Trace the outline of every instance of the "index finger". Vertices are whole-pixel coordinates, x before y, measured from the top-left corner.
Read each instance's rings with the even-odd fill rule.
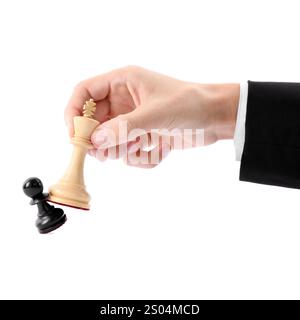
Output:
[[[73,122],[73,118],[76,116],[81,116],[84,103],[91,98],[97,103],[97,109],[104,109],[97,112],[98,117],[100,117],[108,112],[107,107],[109,106],[103,100],[106,98],[109,92],[109,79],[110,74],[105,74],[95,77],[91,78],[81,82],[75,87],[70,99],[65,109],[64,117],[66,125],[68,126],[69,134],[72,137],[74,133]]]

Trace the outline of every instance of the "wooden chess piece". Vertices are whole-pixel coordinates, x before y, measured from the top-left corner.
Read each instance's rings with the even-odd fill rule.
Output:
[[[36,178],[37,177],[33,177],[26,180],[23,185],[23,191],[27,196],[32,198],[30,205],[38,205],[38,217],[36,221],[36,227],[38,228],[39,232],[43,234],[48,233],[58,228],[64,224],[67,219],[65,214],[63,210],[59,208],[56,208],[47,202],[48,194],[43,192],[43,185],[40,179]]]
[[[89,210],[90,197],[86,189],[84,182],[84,163],[87,150],[93,148],[90,139],[92,133],[99,124],[100,123],[93,118],[96,107],[96,103],[91,99],[85,102],[83,109],[83,116],[74,117],[74,136],[71,141],[73,145],[73,152],[70,163],[65,173],[58,183],[49,188],[49,196],[48,200],[52,202],[68,206],[86,210]]]

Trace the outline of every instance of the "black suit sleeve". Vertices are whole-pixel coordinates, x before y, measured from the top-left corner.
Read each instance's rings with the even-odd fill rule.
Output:
[[[300,83],[286,83],[256,82],[248,81],[248,98],[246,115],[245,134],[245,142],[241,161],[240,174],[240,180],[245,181],[295,188],[300,188]]]

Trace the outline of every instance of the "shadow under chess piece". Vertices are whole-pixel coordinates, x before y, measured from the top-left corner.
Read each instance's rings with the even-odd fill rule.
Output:
[[[36,227],[38,228],[39,232],[43,234],[48,233],[58,228],[64,224],[67,219],[65,214],[63,210],[59,208],[56,208],[47,202],[48,194],[43,192],[43,185],[40,179],[35,177],[31,177],[24,182],[23,186],[23,190],[26,195],[31,198],[30,205],[38,205],[38,217],[36,221]]]

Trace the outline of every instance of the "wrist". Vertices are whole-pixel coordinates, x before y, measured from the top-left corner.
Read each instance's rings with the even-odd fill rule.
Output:
[[[215,136],[216,140],[229,139],[233,139],[235,129],[237,112],[239,102],[240,86],[239,84],[208,84],[203,86],[204,91],[205,89],[206,94],[205,94],[208,107],[211,112],[210,123],[208,128]]]

